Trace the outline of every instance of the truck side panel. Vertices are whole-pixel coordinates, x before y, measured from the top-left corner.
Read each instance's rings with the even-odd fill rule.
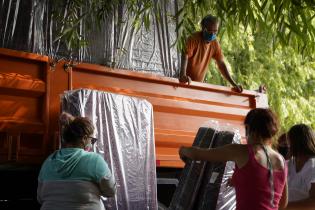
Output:
[[[198,128],[211,120],[215,120],[223,124],[229,124],[240,129],[241,134],[244,135],[242,121],[249,110],[256,107],[268,107],[266,96],[254,91],[245,91],[241,93],[232,92],[231,88],[195,82],[190,85],[179,83],[177,79],[137,72],[108,68],[103,66],[90,64],[79,64],[72,67],[65,67],[65,63],[61,62],[51,68],[48,57],[5,49],[0,49],[0,87],[0,105],[11,112],[0,111],[0,143],[3,147],[0,152],[2,162],[12,157],[18,161],[32,161],[41,160],[47,156],[50,152],[58,147],[58,115],[60,111],[60,94],[67,90],[82,88],[94,89],[143,98],[152,103],[154,111],[154,125],[157,165],[161,167],[175,167],[179,168],[183,166],[177,154],[179,145],[191,145]],[[24,79],[18,85],[14,85],[17,78],[12,77],[11,79],[3,78],[16,74]],[[27,134],[36,136],[24,136]]]

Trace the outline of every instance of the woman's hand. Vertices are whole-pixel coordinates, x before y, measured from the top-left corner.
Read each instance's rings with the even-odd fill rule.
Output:
[[[188,159],[187,154],[189,150],[189,149],[190,148],[181,146],[179,149],[179,155],[182,161],[184,161],[186,163]]]

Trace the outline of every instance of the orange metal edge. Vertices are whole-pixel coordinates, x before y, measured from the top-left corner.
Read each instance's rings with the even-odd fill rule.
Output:
[[[179,160],[180,161],[170,161],[160,160],[156,160],[156,167],[174,168],[183,168],[185,164],[184,162]]]
[[[5,48],[0,48],[0,54],[3,55],[13,57],[19,58],[32,60],[44,62],[49,62],[49,60],[48,56],[41,55],[37,54],[14,50]]]
[[[136,78],[139,80],[147,80],[151,82],[173,84],[171,85],[178,86],[186,87],[189,85],[185,84],[179,83],[176,78],[171,78],[157,75],[153,74],[138,72],[133,72],[129,70],[124,70],[113,68],[108,67],[95,64],[84,63],[80,63],[74,67],[71,71],[75,69],[83,69],[86,71],[93,71],[98,73],[109,74],[114,74],[119,77],[129,77]],[[209,84],[205,83],[196,82],[192,82],[189,86],[190,88],[201,89],[208,89],[209,91],[222,92],[228,93],[231,95],[237,95],[257,97],[259,94],[255,91],[245,90],[241,93],[234,92],[230,87],[226,87],[222,86]],[[0,48],[0,54],[3,55],[20,58],[34,60],[49,63],[49,58],[48,56],[31,53],[19,51],[14,50],[5,48]]]
[[[196,89],[209,90],[207,91],[226,93],[230,95],[235,95],[256,97],[259,94],[255,91],[245,90],[241,93],[238,93],[231,90],[233,88],[216,85],[198,82],[191,82],[190,85],[178,82],[178,79],[147,73],[139,72],[135,72],[128,70],[126,70],[111,68],[95,64],[81,63],[73,67],[73,71],[79,71],[83,69],[86,71],[90,71],[95,73],[104,74],[115,75],[115,77],[121,77],[119,78],[125,77],[145,81],[156,83],[160,83],[165,84],[176,86],[187,87]]]
[[[50,67],[49,63],[47,62],[44,68],[46,69],[46,76],[45,74],[46,80],[46,90],[45,99],[44,110],[44,114],[42,119],[45,124],[45,130],[44,141],[42,146],[42,150],[43,154],[41,155],[48,153],[48,147],[47,147],[49,140],[49,135],[50,119],[49,115],[50,109],[50,87],[51,89],[50,80],[50,73],[51,73],[49,69]]]

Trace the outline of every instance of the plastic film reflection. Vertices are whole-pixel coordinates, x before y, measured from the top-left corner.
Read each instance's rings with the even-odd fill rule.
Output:
[[[84,89],[69,91],[64,94],[62,98],[62,110],[70,113],[76,116],[82,116],[89,117],[92,121],[96,129],[94,136],[99,139],[96,144],[95,151],[104,157],[115,177],[117,184],[117,194],[115,198],[105,199],[104,204],[107,209],[127,210],[142,209],[157,209],[156,180],[155,147],[154,143],[153,114],[152,105],[146,100],[115,94],[99,91]]]

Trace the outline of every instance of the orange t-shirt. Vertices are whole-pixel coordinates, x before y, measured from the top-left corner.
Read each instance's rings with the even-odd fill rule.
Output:
[[[210,60],[213,58],[218,61],[219,60],[223,59],[223,54],[222,54],[220,45],[217,40],[212,41],[208,43],[205,42],[202,37],[202,32],[197,32],[190,36],[187,41],[185,53],[188,57],[188,62],[187,66],[186,75],[191,77],[192,80],[195,81],[203,82]]]

